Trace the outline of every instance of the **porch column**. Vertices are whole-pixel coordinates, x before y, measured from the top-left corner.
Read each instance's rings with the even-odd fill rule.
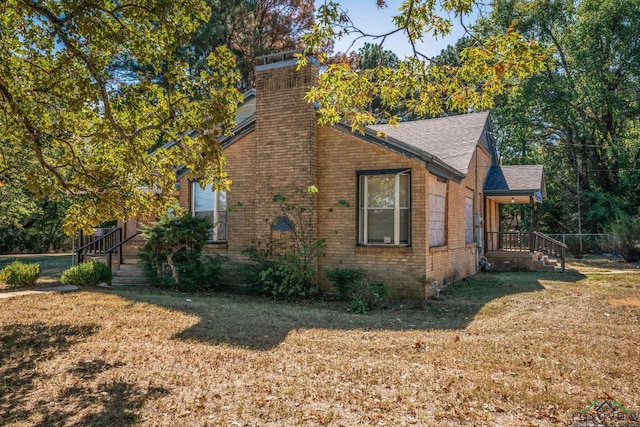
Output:
[[[529,239],[529,246],[530,252],[533,252],[533,243],[534,221],[534,207],[533,198],[534,197],[530,196],[529,201],[530,216]]]

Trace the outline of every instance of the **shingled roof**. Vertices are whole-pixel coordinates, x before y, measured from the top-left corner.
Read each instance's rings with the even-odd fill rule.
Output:
[[[429,153],[466,176],[475,148],[478,143],[491,152],[489,137],[491,139],[490,126],[488,119],[489,112],[480,112],[432,119],[402,122],[395,126],[386,124],[369,126],[368,129],[385,134],[389,138],[401,141],[424,152]]]
[[[502,166],[492,166],[489,171],[484,184],[484,192],[485,196],[497,199],[507,197],[518,203],[526,202],[523,198],[533,197],[539,202],[546,198],[546,187],[544,177],[543,165],[504,165]],[[514,200],[518,197],[524,200]]]

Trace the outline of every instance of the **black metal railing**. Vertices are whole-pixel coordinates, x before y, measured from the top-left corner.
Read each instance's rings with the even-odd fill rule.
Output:
[[[98,229],[99,231],[91,235],[86,235],[81,231],[79,235],[78,246],[75,250],[76,260],[77,265],[84,262],[87,255],[106,255],[108,250],[118,245],[122,240],[122,229],[118,227],[109,229]]]
[[[106,256],[107,265],[111,268],[113,263],[113,256],[117,255],[118,264],[122,264],[123,260],[123,255],[122,246],[140,234],[139,232],[136,232],[124,240],[122,238],[123,232],[122,228],[117,228],[109,229],[105,234],[104,230],[100,233],[95,234],[91,236],[84,236],[81,232],[79,238],[80,245],[75,251],[76,263],[83,263],[87,255],[95,255]]]

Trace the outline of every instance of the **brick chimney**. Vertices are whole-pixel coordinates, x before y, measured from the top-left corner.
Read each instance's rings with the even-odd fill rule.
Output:
[[[309,88],[318,84],[319,68],[317,61],[311,58],[306,66],[298,70],[295,54],[303,51],[299,50],[257,57],[256,74],[256,164],[255,166],[256,200],[258,230],[264,229],[264,216],[273,213],[274,209],[272,198],[274,194],[281,194],[291,201],[299,203],[308,185],[317,185],[316,113],[313,104],[306,101],[304,97]]]

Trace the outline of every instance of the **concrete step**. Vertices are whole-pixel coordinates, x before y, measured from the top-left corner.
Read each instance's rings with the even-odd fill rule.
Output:
[[[148,285],[152,284],[150,279],[145,276],[143,268],[138,262],[138,258],[125,258],[122,264],[114,266],[112,270],[113,277],[111,285],[113,286],[132,285]]]
[[[557,263],[555,263],[545,262],[543,258],[538,261],[533,261],[533,269],[537,271],[555,271]]]
[[[111,286],[127,286],[136,285],[147,286],[152,284],[148,278],[144,276],[113,276]]]
[[[533,269],[537,271],[555,271],[555,265],[546,264],[543,259],[538,261],[533,261]]]
[[[116,271],[143,271],[143,267],[139,264],[119,264],[121,265],[114,264],[113,269],[114,273]]]
[[[135,269],[131,268],[133,269],[114,269],[113,268],[112,273],[114,277],[133,277],[144,276],[144,274],[143,270],[139,268]]]

